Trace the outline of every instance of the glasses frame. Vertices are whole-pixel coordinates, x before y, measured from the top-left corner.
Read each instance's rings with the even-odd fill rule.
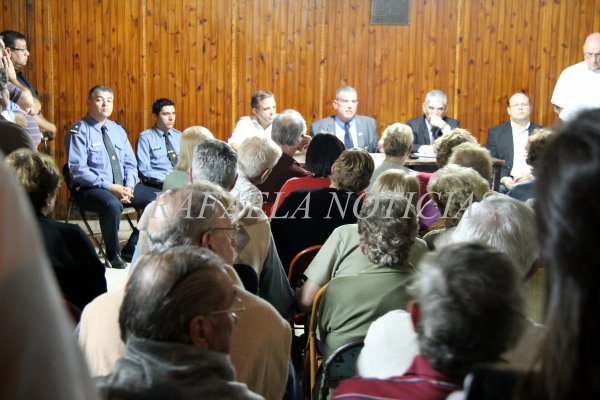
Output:
[[[25,53],[23,52],[28,52],[28,48],[22,48],[8,47],[12,50],[15,51],[19,51]]]
[[[211,311],[208,315],[217,315],[230,313],[231,315],[235,317],[239,317],[239,315],[238,314],[246,310],[246,307],[241,304],[243,304],[241,299],[240,298],[236,296],[236,298],[231,306],[227,309]]]

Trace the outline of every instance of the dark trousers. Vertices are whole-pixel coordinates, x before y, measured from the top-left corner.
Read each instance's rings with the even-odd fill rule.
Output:
[[[131,204],[123,205],[116,196],[107,190],[102,188],[81,188],[75,196],[79,206],[84,210],[94,212],[99,215],[99,221],[102,234],[106,248],[106,254],[109,260],[112,260],[120,251],[118,235],[121,214],[125,206],[129,206],[133,207],[140,212],[151,202],[156,198],[156,192],[151,188],[137,184],[134,190],[134,195]]]

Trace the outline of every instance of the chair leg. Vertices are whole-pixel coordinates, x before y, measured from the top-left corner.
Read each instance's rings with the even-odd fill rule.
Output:
[[[100,254],[107,262],[108,260],[107,256],[103,247],[103,243],[102,243],[97,239],[96,235],[89,224],[85,215],[85,211],[80,208],[79,207],[80,215],[92,239],[99,250]]]
[[[73,200],[70,198],[69,197],[67,211],[65,221],[65,223],[68,223],[70,218],[70,215],[72,210],[73,204]]]

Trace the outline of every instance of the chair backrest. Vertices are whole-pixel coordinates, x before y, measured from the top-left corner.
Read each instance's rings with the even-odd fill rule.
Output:
[[[311,382],[306,391],[310,394],[311,400],[313,397],[314,389],[316,382],[316,377],[319,365],[319,358],[318,354],[316,333],[317,321],[317,316],[320,302],[328,284],[326,284],[319,289],[314,299],[309,323],[308,340],[308,363],[305,361],[305,381]],[[308,379],[306,379],[306,371],[310,374]]]
[[[292,288],[295,289],[300,278],[301,278],[308,266],[312,261],[318,252],[322,245],[315,245],[304,249],[301,251],[292,259],[288,273],[288,280]]]
[[[341,380],[347,379],[356,375],[356,365],[358,357],[364,345],[364,338],[360,338],[352,341],[341,346],[332,353],[324,363],[323,372],[319,393],[319,399],[326,399],[330,389],[337,387]]]

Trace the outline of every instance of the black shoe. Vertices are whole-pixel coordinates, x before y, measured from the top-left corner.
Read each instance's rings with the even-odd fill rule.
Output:
[[[118,255],[117,255],[110,260],[109,260],[108,264],[110,264],[110,267],[114,269],[122,269],[126,268],[127,265],[125,261]]]

